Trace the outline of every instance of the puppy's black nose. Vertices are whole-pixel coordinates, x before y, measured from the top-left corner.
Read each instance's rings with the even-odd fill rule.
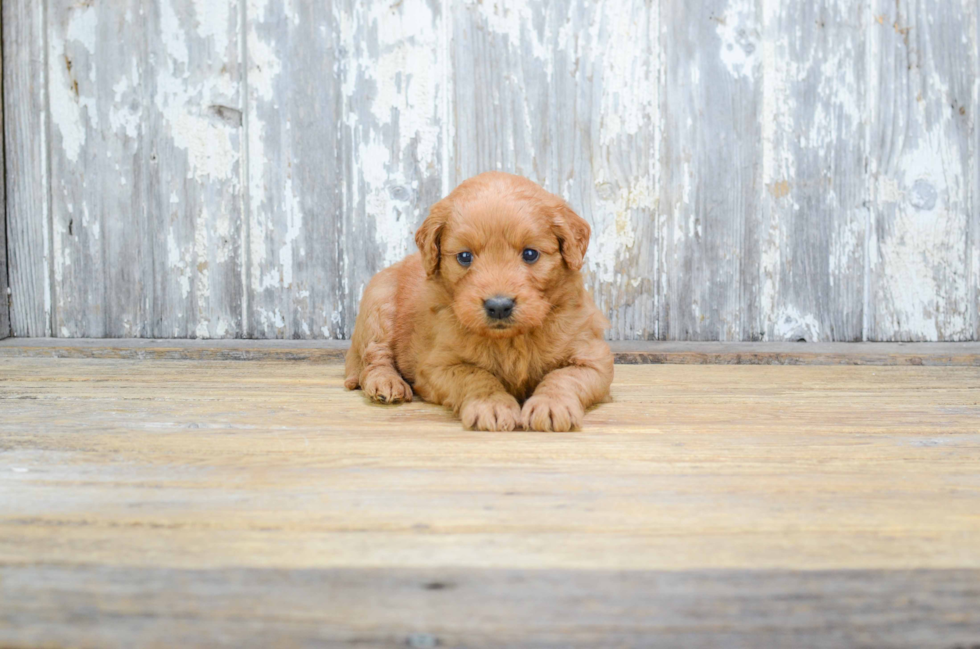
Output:
[[[509,318],[512,314],[515,303],[513,299],[497,295],[484,301],[484,306],[487,316],[492,319],[501,320]]]

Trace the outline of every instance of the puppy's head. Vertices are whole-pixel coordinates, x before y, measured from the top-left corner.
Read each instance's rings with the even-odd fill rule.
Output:
[[[442,282],[452,298],[452,309],[460,323],[476,334],[498,338],[515,336],[540,326],[569,289],[569,275],[577,274],[582,265],[590,234],[590,226],[562,200],[526,179],[508,174],[493,172],[479,175],[463,183],[447,197],[432,207],[429,215],[415,235],[427,275]]]

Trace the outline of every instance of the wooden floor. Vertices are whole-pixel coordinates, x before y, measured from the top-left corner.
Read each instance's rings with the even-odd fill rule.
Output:
[[[405,646],[964,647],[980,646],[980,367],[617,365],[613,401],[590,412],[581,433],[467,433],[444,409],[423,403],[379,407],[344,389],[338,362],[58,359],[11,355],[0,357],[0,647],[270,646]]]

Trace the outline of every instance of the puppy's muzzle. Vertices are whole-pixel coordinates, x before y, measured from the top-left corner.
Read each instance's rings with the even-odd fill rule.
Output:
[[[498,295],[490,298],[484,301],[484,308],[488,318],[492,320],[505,320],[511,317],[514,309],[515,303],[514,299]]]

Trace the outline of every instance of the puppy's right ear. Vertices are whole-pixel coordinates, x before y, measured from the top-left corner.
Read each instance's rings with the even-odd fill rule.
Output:
[[[427,217],[415,234],[415,240],[422,257],[422,261],[427,277],[433,277],[438,270],[441,256],[441,248],[440,244],[443,230],[448,221],[452,210],[448,197],[432,206]]]

